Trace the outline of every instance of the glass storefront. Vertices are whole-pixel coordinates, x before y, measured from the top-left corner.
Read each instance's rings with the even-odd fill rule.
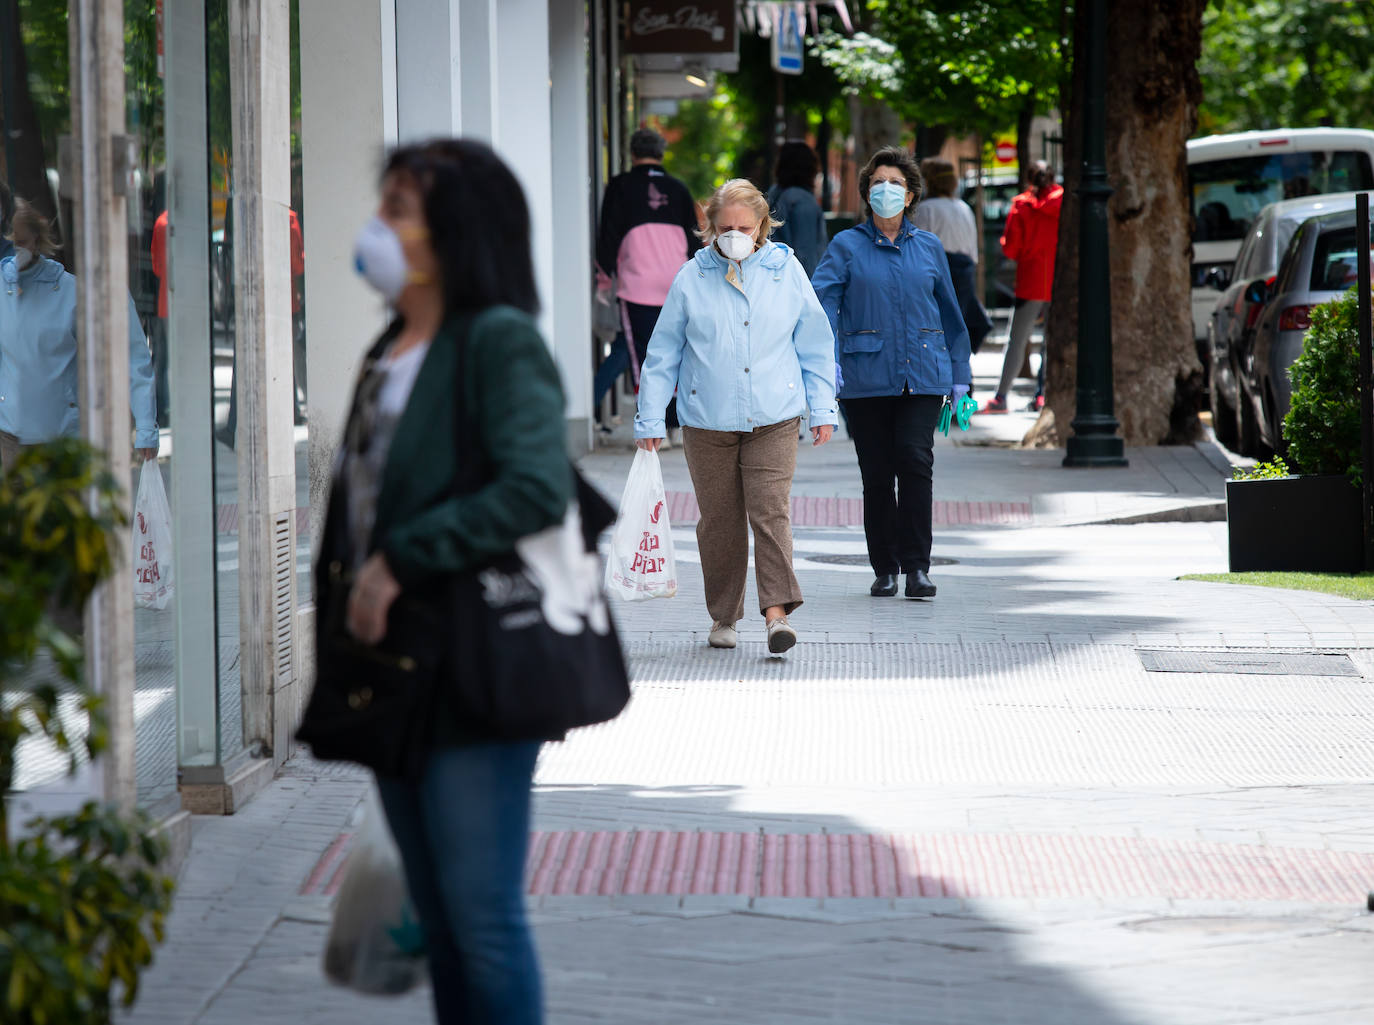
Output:
[[[235,250],[232,91],[228,1],[125,0],[126,122],[136,155],[127,202],[129,291],[135,318],[130,361],[150,365],[156,412],[137,387],[130,387],[136,427],[158,450],[144,472],[161,472],[172,509],[175,597],[165,608],[135,610],[135,699],[137,780],[140,805],[161,816],[176,808],[179,771],[229,766],[244,757],[243,703],[240,689],[239,460],[244,429],[238,418],[235,271],[254,254]],[[0,118],[3,122],[0,183],[51,225],[57,244],[51,259],[79,276],[65,241],[75,183],[62,181],[59,154],[72,127],[66,0],[0,0]],[[300,103],[296,5],[292,0],[291,106],[291,151],[290,267],[292,303],[293,432],[297,485],[297,599],[304,603],[310,594],[304,303],[305,214],[301,193]],[[30,748],[18,776],[21,789],[40,787],[62,775],[63,760]],[[8,346],[26,344],[0,320],[0,363]],[[136,459],[130,494],[136,494],[141,461]]]

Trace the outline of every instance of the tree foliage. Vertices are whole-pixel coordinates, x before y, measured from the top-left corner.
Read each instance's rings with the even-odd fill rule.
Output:
[[[737,119],[727,93],[718,92],[709,98],[684,101],[674,115],[661,121],[661,129],[669,141],[664,163],[667,171],[685,183],[694,198],[701,200],[708,196],[723,182],[733,175],[736,155],[744,139],[744,128]]]
[[[142,815],[126,816],[90,801],[74,815],[27,821],[23,838],[12,844],[5,798],[15,781],[18,745],[30,736],[41,737],[69,756],[71,766],[102,751],[107,735],[98,697],[82,687],[82,645],[61,627],[54,609],[81,609],[96,586],[112,573],[115,538],[129,524],[120,505],[121,491],[101,457],[83,441],[64,439],[25,450],[0,477],[0,1021],[17,1025],[108,1025],[117,996],[130,1005],[137,991],[138,973],[151,962],[153,943],[161,940],[173,884],[157,871],[166,850]]]
[[[1199,66],[1205,94],[1199,112],[1199,133],[1328,125],[1374,127],[1374,5],[1365,0],[1221,0],[1210,5],[1204,16],[1203,48]]]
[[[870,0],[872,42],[842,44],[830,36],[819,40],[825,59],[883,89],[885,98],[907,121],[989,133],[1015,123],[1027,108],[1042,112],[1057,106],[1069,47],[1068,33],[1072,15],[1067,0],[1023,0],[1015,5],[989,0]],[[900,80],[893,89],[890,73],[878,68],[880,43],[895,50],[894,72]]]
[[[1302,351],[1290,369],[1293,391],[1289,410],[1283,421],[1283,433],[1291,459],[1301,473],[1315,474],[1347,474],[1357,482],[1361,476],[1362,464],[1360,432],[1361,403],[1358,388],[1351,385],[1359,379],[1359,356],[1356,289],[1352,289],[1339,298],[1315,307],[1311,313],[1311,326],[1304,339]]]

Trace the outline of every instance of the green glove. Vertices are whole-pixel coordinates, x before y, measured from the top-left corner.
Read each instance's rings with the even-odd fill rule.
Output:
[[[938,428],[943,435],[948,436],[951,424],[953,413],[953,409],[949,397],[945,395],[938,421]]]
[[[968,431],[971,417],[978,409],[978,402],[966,393],[960,400],[957,407],[953,412],[953,416],[961,430]],[[950,408],[947,403],[946,409]]]

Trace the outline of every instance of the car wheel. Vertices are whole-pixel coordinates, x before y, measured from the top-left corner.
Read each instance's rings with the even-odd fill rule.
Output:
[[[1277,416],[1277,404],[1271,388],[1266,388],[1264,403],[1265,420],[1268,434],[1272,441],[1272,447],[1265,446],[1271,453],[1264,458],[1272,458],[1276,456],[1282,456],[1286,458],[1288,449],[1286,440],[1283,436],[1283,426],[1282,419]]]
[[[1239,454],[1248,457],[1258,457],[1260,449],[1259,427],[1257,418],[1254,411],[1253,403],[1242,388],[1239,398]]]
[[[1238,451],[1239,439],[1238,414],[1226,398],[1213,388],[1211,392],[1211,404],[1213,428],[1217,441],[1228,450]]]

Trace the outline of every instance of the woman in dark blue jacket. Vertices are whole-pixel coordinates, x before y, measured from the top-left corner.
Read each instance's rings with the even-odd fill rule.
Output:
[[[928,576],[932,538],[933,439],[942,406],[967,394],[971,380],[969,339],[939,238],[916,228],[907,219],[922,196],[923,181],[912,155],[896,147],[879,150],[860,173],[859,190],[870,216],[865,222],[835,235],[811,280],[834,331],[843,383],[839,396],[856,449],[863,481],[865,534],[875,579],[870,592],[875,596],[895,596],[899,572],[907,575],[905,594],[911,598],[933,598],[937,589]]]

